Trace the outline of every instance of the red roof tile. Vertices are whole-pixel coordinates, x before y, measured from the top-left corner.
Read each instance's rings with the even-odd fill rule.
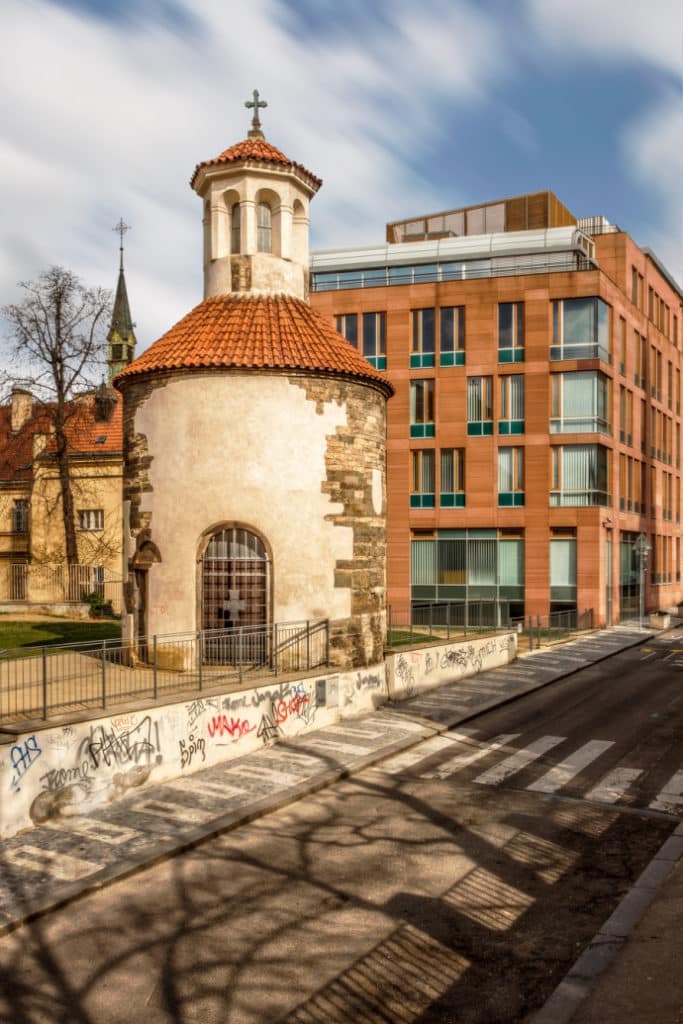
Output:
[[[52,420],[51,407],[34,404],[32,415],[18,432],[13,433],[11,429],[11,405],[0,406],[0,480],[9,481],[31,480],[32,474],[33,448],[33,436],[52,433]],[[110,422],[96,421],[94,414],[94,398],[88,397],[71,404],[69,418],[67,422],[67,434],[70,453],[77,455],[122,452],[122,402],[118,400]],[[49,440],[47,447],[48,452],[54,452],[54,440]]]
[[[322,315],[312,310],[306,302],[287,295],[261,296],[237,296],[228,294],[209,298],[196,307],[118,375],[114,382],[117,387],[134,377],[158,371],[200,368],[253,368],[314,371],[372,381],[380,385],[387,395],[394,392],[386,377],[367,362],[350,343],[339,334]]]
[[[321,187],[323,181],[302,165],[290,160],[278,149],[264,139],[258,138],[248,138],[230,147],[216,157],[202,162],[197,165],[190,181],[192,188],[200,170],[209,166],[247,161],[253,161],[278,164],[298,171],[308,178],[316,191]]]

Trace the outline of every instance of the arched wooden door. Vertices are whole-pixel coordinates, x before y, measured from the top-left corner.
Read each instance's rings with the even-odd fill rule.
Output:
[[[201,619],[202,631],[235,630],[239,627],[255,640],[262,626],[264,640],[270,620],[270,563],[264,543],[258,536],[245,528],[232,527],[220,530],[211,537],[201,561],[201,592],[202,596]],[[206,653],[210,660],[234,660],[236,646],[231,643],[212,644],[207,640]],[[247,641],[244,651],[252,649],[262,657],[261,644]],[[219,648],[223,653],[218,657]]]

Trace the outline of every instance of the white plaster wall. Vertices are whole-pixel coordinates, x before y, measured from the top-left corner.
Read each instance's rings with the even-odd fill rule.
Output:
[[[202,533],[234,521],[260,533],[271,547],[273,559],[273,621],[350,617],[350,590],[333,586],[336,560],[352,558],[352,528],[336,526],[325,518],[343,510],[320,490],[325,476],[326,437],[347,424],[344,407],[327,402],[320,415],[301,387],[290,383],[283,375],[193,374],[156,388],[136,413],[135,429],[146,436],[152,461],[149,474],[153,492],[143,495],[142,511],[151,511],[151,537],[160,550],[162,561],[150,569],[148,632],[161,634],[197,629],[197,563]]]
[[[250,264],[250,286],[244,290],[232,288],[232,256],[211,261],[205,268],[205,285],[204,298],[226,294],[259,295],[272,295],[278,293],[284,293],[300,299],[306,299],[307,272],[303,267],[270,254],[258,253],[248,257]]]
[[[492,636],[403,651],[386,657],[388,696],[393,700],[402,700],[424,691],[491,669],[507,664],[516,658],[517,646],[517,634],[512,632]]]
[[[331,674],[221,695],[207,696],[145,710],[111,715],[92,721],[45,728],[21,735],[0,746],[0,838],[8,838],[23,828],[82,813],[126,795],[135,797],[140,790],[251,752],[281,737],[290,737],[371,711],[387,699],[384,664],[358,671]],[[319,706],[317,696],[321,686],[325,693],[325,704]],[[144,803],[144,791],[136,799]]]

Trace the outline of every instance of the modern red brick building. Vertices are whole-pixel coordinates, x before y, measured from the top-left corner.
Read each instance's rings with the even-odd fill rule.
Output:
[[[545,192],[389,224],[386,244],[376,247],[316,252],[311,261],[311,300],[395,387],[388,414],[388,602],[403,614],[411,604],[450,603],[454,616],[463,615],[463,605],[484,602],[498,615],[546,615],[561,609],[593,609],[596,623],[615,622],[637,613],[639,594],[636,540],[643,532],[651,547],[645,582],[646,609],[671,608],[683,597],[681,578],[681,289],[651,251],[639,248],[628,235],[599,217],[578,221],[551,193]]]

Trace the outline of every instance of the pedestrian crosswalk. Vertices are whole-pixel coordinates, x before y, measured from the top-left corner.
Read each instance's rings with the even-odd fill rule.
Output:
[[[683,767],[679,767],[667,777],[662,777],[662,768],[656,764],[652,769],[618,762],[616,741],[604,739],[591,739],[577,746],[566,736],[548,735],[526,737],[521,734],[502,734],[486,740],[477,738],[476,729],[449,732],[436,744],[432,741],[411,749],[409,758],[404,754],[379,766],[379,770],[394,775],[409,769],[416,771],[420,779],[445,781],[462,774],[460,781],[493,788],[507,785],[534,793],[564,795],[596,803],[632,806],[683,817]],[[438,760],[419,769],[422,762]]]

